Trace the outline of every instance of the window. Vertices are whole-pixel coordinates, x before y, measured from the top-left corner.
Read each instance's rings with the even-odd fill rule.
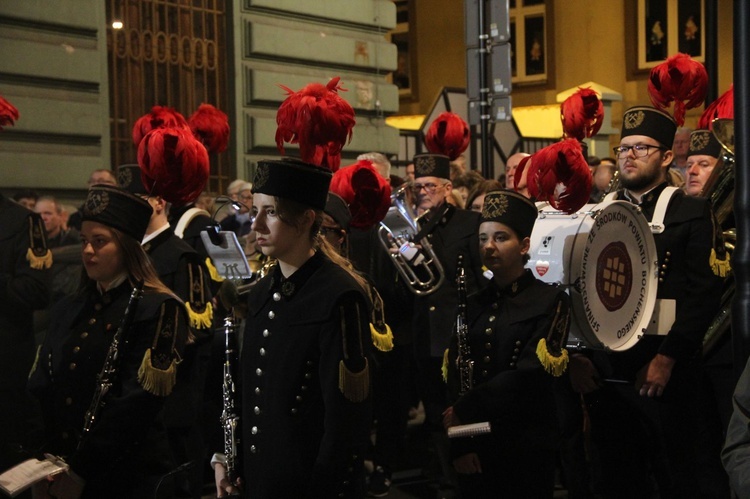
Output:
[[[510,30],[512,83],[543,82],[547,80],[548,49],[546,30],[546,8],[544,0],[510,0]]]
[[[416,87],[414,79],[416,74],[415,61],[413,55],[414,49],[409,30],[410,12],[410,6],[408,0],[395,0],[397,12],[397,22],[396,26],[390,33],[390,39],[397,49],[397,69],[391,73],[392,82],[399,88],[399,95],[402,97],[416,97],[415,91]]]
[[[638,0],[638,16],[637,20],[638,30],[638,69],[648,69],[658,64],[670,56],[680,52],[691,55],[695,60],[703,62],[705,50],[705,15],[705,0]]]

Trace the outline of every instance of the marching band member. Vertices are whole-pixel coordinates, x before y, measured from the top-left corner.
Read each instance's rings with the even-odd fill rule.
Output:
[[[452,404],[445,412],[443,422],[446,429],[457,425],[489,421],[493,427],[491,433],[470,438],[456,438],[451,441],[451,455],[458,474],[462,497],[479,498],[511,497],[516,498],[553,497],[557,425],[553,387],[554,379],[565,371],[568,355],[564,348],[569,328],[569,298],[563,290],[536,279],[525,265],[529,258],[530,236],[538,214],[535,205],[521,194],[508,190],[489,192],[485,198],[479,234],[483,264],[493,273],[491,284],[468,300],[466,307],[467,330],[465,337],[453,336],[447,358],[447,378]],[[462,340],[468,348],[473,365],[473,370],[461,372],[465,362],[456,363]],[[466,376],[471,387],[460,394]]]
[[[108,497],[126,498],[169,497],[171,492],[156,490],[161,477],[174,467],[166,443],[166,435],[156,417],[175,384],[177,365],[188,337],[187,315],[183,304],[159,279],[140,244],[153,210],[146,201],[116,187],[97,184],[90,189],[82,213],[82,258],[87,277],[78,293],[64,300],[53,309],[54,320],[39,353],[36,368],[29,381],[29,388],[42,405],[44,420],[44,451],[65,457],[72,471],[39,484],[41,494],[61,498],[83,497],[95,498]],[[122,336],[117,353],[113,386],[104,396],[88,431],[82,429],[98,388],[98,376],[103,370],[114,335],[122,328]],[[142,281],[144,295],[138,300],[130,300],[131,292]],[[132,322],[123,320],[126,307],[136,301]]]

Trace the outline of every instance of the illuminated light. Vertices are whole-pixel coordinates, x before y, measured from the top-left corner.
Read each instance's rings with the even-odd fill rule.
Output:
[[[123,22],[119,20],[114,20],[112,23],[112,28],[116,30],[122,29],[123,27]]]

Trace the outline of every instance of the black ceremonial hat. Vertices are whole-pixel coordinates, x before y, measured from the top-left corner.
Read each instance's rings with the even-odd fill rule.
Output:
[[[149,202],[120,188],[103,184],[97,184],[90,188],[82,210],[82,221],[94,221],[118,230],[132,237],[140,242],[144,236],[150,220],[153,210]]]
[[[530,236],[538,215],[538,211],[534,203],[526,197],[514,191],[508,190],[490,191],[486,194],[481,215],[481,222],[497,222],[508,226],[514,230],[520,239]]]
[[[333,192],[329,192],[324,212],[330,216],[338,224],[345,230],[349,230],[352,217],[350,210],[343,198]]]
[[[654,107],[642,106],[639,106],[628,109],[624,114],[621,138],[633,135],[642,135],[652,138],[660,143],[664,147],[671,150],[677,128],[677,124],[670,115]]]
[[[413,160],[415,167],[415,178],[431,176],[450,180],[450,158],[447,156],[439,154],[427,153],[414,156]]]
[[[690,137],[690,142],[688,156],[695,155],[705,155],[718,158],[721,153],[722,148],[712,131],[701,129],[691,132]]]
[[[330,170],[310,164],[294,158],[284,158],[280,160],[260,160],[254,176],[252,192],[270,195],[295,201],[317,210],[323,210],[326,205],[327,196],[332,175]]]
[[[118,186],[135,195],[149,195],[148,191],[142,182],[140,165],[136,164],[127,164],[117,167],[117,180]]]

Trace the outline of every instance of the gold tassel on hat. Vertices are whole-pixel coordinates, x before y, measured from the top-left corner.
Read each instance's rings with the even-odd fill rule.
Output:
[[[191,327],[197,329],[204,329],[211,327],[213,315],[213,309],[211,303],[206,303],[203,312],[196,312],[192,307],[190,302],[186,302],[185,306],[187,310]]]
[[[176,383],[177,366],[178,362],[173,358],[169,366],[166,370],[155,368],[151,361],[151,348],[146,351],[139,369],[137,379],[145,391],[157,396],[166,396],[171,393]]]
[[[565,371],[567,367],[569,359],[567,349],[562,349],[560,355],[556,356],[551,354],[548,350],[546,340],[542,337],[537,346],[536,353],[540,362],[546,371],[556,377],[561,376]]]
[[[223,279],[209,257],[207,257],[205,263],[208,270],[210,276],[213,281],[220,282],[224,281],[224,277]]]
[[[723,259],[719,259],[715,250],[712,248],[709,261],[712,270],[715,275],[720,277],[724,277],[728,276],[731,272],[731,265],[729,255],[726,253]]]
[[[47,249],[43,256],[37,256],[32,248],[28,248],[27,252],[26,259],[30,263],[30,267],[37,270],[45,269],[49,269],[52,265],[53,259],[51,251]]]
[[[442,376],[443,381],[446,383],[448,382],[448,377],[449,355],[449,349],[446,349],[443,356],[443,360],[441,368]]]
[[[369,367],[367,358],[365,358],[365,366],[360,372],[355,373],[347,368],[343,360],[340,361],[339,368],[339,389],[347,400],[354,402],[362,402],[368,397],[370,384],[369,375]]]
[[[385,332],[381,332],[373,323],[370,323],[371,336],[374,347],[383,352],[388,352],[392,350],[394,346],[393,343],[393,334],[391,328],[386,324],[382,324],[385,328]]]

